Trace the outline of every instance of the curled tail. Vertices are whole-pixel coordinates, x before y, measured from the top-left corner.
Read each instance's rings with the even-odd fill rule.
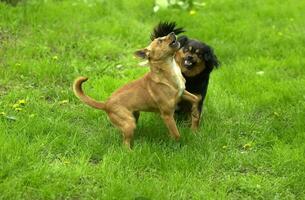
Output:
[[[79,77],[74,81],[73,86],[73,90],[76,96],[82,101],[88,105],[94,108],[99,109],[105,110],[105,104],[106,103],[97,101],[86,95],[84,93],[82,89],[82,83],[88,80],[88,78],[84,77]]]

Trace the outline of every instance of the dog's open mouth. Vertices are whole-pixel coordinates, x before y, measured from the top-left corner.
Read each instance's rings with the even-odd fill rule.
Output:
[[[186,61],[185,59],[183,65],[184,63],[184,65],[187,69],[191,69],[195,63],[194,63],[191,61],[186,59]]]
[[[173,41],[168,45],[173,48],[177,48],[177,50],[180,46],[179,42],[177,40],[175,35],[173,39]]]
[[[178,41],[176,40],[175,40],[168,45],[173,48],[179,49],[180,45]]]

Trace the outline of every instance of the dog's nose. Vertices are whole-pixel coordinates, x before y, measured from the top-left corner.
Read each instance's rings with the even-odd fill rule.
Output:
[[[175,33],[173,32],[172,31],[169,35],[170,38],[176,39]]]
[[[193,57],[188,55],[186,58],[188,60],[192,61],[193,59]]]

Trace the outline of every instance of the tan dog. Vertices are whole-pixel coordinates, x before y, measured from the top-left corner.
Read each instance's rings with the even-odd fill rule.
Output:
[[[178,40],[180,44],[180,49],[176,53],[175,60],[181,70],[182,74],[186,80],[185,87],[186,85],[186,90],[197,96],[200,100],[197,106],[198,110],[196,111],[199,116],[197,120],[192,119],[192,128],[195,129],[199,126],[200,118],[202,111],[203,103],[205,99],[207,93],[210,75],[211,72],[220,65],[218,59],[213,50],[213,48],[208,45],[197,40],[191,39],[185,36],[180,36]],[[161,22],[156,26],[155,26],[151,35],[152,40],[156,38],[163,37],[169,33],[173,32],[177,35],[184,32],[183,28],[177,27],[175,22]],[[186,101],[182,101],[178,103],[178,108],[175,112],[181,116],[191,116],[194,114],[193,105]],[[145,65],[145,63],[143,62],[140,64]]]
[[[139,115],[139,111],[144,111],[159,112],[167,127],[172,137],[178,140],[180,136],[173,116],[175,111],[176,104],[182,99],[190,101],[195,105],[199,104],[196,96],[191,94],[185,90],[185,81],[181,73],[180,69],[176,64],[174,60],[174,53],[178,50],[180,45],[177,41],[176,37],[174,33],[171,33],[166,36],[154,39],[147,48],[135,52],[135,55],[149,60],[150,70],[146,75],[139,79],[127,84],[113,93],[106,102],[99,102],[85,95],[80,85],[88,79],[84,77],[80,77],[75,80],[73,87],[76,96],[77,96],[85,103],[95,108],[103,110],[107,113],[111,122],[123,132],[124,140],[124,144],[130,148],[130,143],[134,133]],[[194,118],[199,117],[194,114]]]

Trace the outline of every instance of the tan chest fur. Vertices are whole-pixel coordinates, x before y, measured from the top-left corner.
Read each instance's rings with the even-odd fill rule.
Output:
[[[178,89],[178,96],[181,96],[183,92],[185,89],[185,80],[181,72],[181,70],[177,64],[175,60],[173,60],[173,62],[172,60],[170,64],[172,67],[172,77],[174,81],[175,82]]]

